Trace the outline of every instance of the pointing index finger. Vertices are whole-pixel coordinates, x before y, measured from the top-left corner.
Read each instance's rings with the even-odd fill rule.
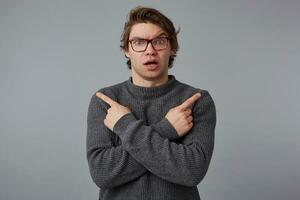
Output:
[[[109,97],[100,92],[98,92],[97,91],[96,96],[101,99],[107,103],[111,106],[115,105],[117,102],[116,102]]]
[[[195,94],[183,102],[180,106],[181,109],[187,109],[189,107],[201,97],[201,93],[197,93]]]

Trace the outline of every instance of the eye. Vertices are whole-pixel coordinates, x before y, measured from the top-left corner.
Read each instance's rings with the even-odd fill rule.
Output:
[[[147,42],[143,39],[137,39],[133,40],[134,45],[143,45]]]
[[[160,37],[161,38],[157,38],[153,40],[153,43],[157,45],[161,45],[165,44],[166,40],[166,38]]]

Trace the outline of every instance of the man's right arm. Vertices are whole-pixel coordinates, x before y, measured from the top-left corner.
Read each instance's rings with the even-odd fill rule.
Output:
[[[106,115],[106,109],[105,104],[99,100],[97,96],[93,95],[90,102],[88,111],[87,124],[87,136],[86,140],[87,156],[88,163],[91,176],[96,185],[100,188],[111,188],[119,186],[128,182],[136,179],[144,174],[147,170],[144,166],[139,163],[126,151],[125,151],[121,145],[115,146],[112,141],[112,137],[115,133],[111,131],[105,126],[103,121]]]

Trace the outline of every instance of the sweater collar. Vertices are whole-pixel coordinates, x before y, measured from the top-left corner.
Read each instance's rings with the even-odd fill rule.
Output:
[[[174,75],[168,75],[168,81],[165,83],[159,86],[149,87],[138,86],[132,83],[132,77],[131,75],[127,81],[126,80],[126,85],[130,93],[136,98],[145,100],[155,98],[162,96],[167,93],[171,91],[175,88],[177,80],[176,79]]]

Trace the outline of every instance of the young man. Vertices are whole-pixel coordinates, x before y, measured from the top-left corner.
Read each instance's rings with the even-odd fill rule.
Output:
[[[176,80],[175,75],[168,75],[168,70],[172,65],[178,49],[177,36],[173,23],[165,16],[157,10],[144,7],[138,7],[130,11],[128,20],[125,24],[121,42],[121,47],[128,59],[127,64],[131,71],[131,75],[128,80],[99,90],[91,99],[88,112],[87,127],[87,158],[91,176],[96,185],[100,188],[99,199],[104,200],[199,200],[200,196],[197,187],[206,174],[214,148],[214,133],[216,122],[215,105],[209,93],[205,90],[198,89]]]

